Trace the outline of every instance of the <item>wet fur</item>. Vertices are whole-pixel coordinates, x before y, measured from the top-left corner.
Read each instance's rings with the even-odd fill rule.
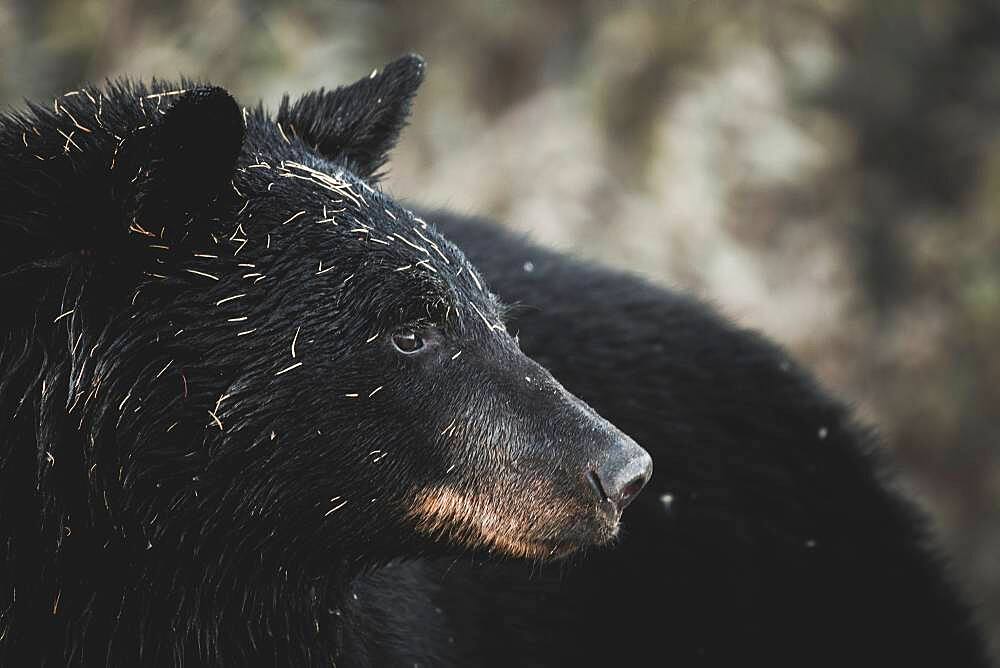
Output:
[[[280,110],[289,116],[318,100],[339,99],[345,115],[392,104],[387,116],[365,114],[336,132],[349,150],[330,159],[314,151],[335,132],[322,124],[284,129],[261,109],[239,109],[225,91],[188,82],[81,89],[0,122],[4,246],[0,276],[5,296],[0,389],[0,496],[4,573],[0,652],[12,659],[40,653],[54,663],[238,663],[264,656],[299,665],[342,657],[345,620],[336,611],[356,574],[404,556],[445,549],[440,540],[417,540],[407,514],[423,488],[435,485],[489,486],[489,466],[504,464],[503,448],[521,442],[543,462],[546,439],[528,420],[522,433],[492,422],[555,383],[521,354],[501,323],[502,308],[458,249],[349,169],[373,174],[398,130],[422,73],[422,61],[404,58],[378,77]],[[385,341],[401,323],[433,325],[467,348],[437,350],[440,386],[476,380],[445,403]],[[537,377],[537,389],[520,390],[489,370],[507,365]],[[445,438],[444,427],[458,419],[463,438]],[[444,475],[446,458],[459,464]]]

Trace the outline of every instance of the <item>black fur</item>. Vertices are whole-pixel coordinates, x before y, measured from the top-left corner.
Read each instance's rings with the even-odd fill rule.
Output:
[[[348,169],[374,174],[402,124],[423,62],[408,57],[333,96],[342,101],[336,122],[307,124],[305,131],[344,132],[326,155],[274,124],[261,108],[243,111],[225,91],[188,82],[86,88],[58,98],[52,108],[0,119],[0,229],[4,235],[2,347],[0,351],[0,538],[4,580],[0,589],[0,660],[31,663],[185,664],[384,665],[391,650],[411,663],[441,661],[449,646],[430,641],[432,624],[405,648],[389,642],[408,618],[407,608],[372,611],[355,603],[355,577],[399,558],[465,552],[548,558],[614,537],[621,512],[596,494],[585,474],[622,449],[643,452],[523,354],[502,325],[503,308],[456,246]],[[400,334],[424,344],[411,355],[393,348]],[[395,600],[375,591],[367,600]]]
[[[5,665],[543,665],[648,662],[706,665],[986,665],[979,635],[925,538],[920,519],[884,482],[867,434],[778,349],[754,334],[736,329],[695,301],[539,250],[491,228],[437,214],[432,217],[467,248],[505,298],[524,303],[512,320],[528,352],[653,450],[658,463],[654,484],[629,511],[621,544],[545,568],[537,560],[599,545],[615,535],[618,516],[587,487],[584,472],[616,451],[637,447],[523,354],[501,323],[505,310],[461,251],[425,222],[375,189],[375,177],[405,120],[424,63],[410,56],[351,86],[283,104],[274,123],[262,109],[242,110],[225,91],[188,82],[84,88],[0,121],[0,285],[4,316],[0,344],[0,661]],[[427,343],[415,356],[396,352],[393,333],[418,333]]]

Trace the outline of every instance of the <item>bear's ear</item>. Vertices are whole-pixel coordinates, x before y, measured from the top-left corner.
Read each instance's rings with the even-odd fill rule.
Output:
[[[245,136],[246,129],[240,107],[228,92],[219,87],[197,87],[184,92],[163,115],[130,140],[115,171],[122,175],[119,182],[122,188],[133,188],[132,197],[123,197],[121,201],[131,201],[134,207],[129,218],[160,236],[176,237],[187,233],[186,226],[195,213],[209,206],[223,194],[232,192],[231,183]]]
[[[327,158],[345,165],[360,177],[377,181],[378,175],[408,118],[413,98],[424,77],[425,63],[420,56],[411,54],[393,61],[382,70],[352,84],[329,91],[322,89],[304,95],[290,105],[287,95],[282,101],[276,121]]]

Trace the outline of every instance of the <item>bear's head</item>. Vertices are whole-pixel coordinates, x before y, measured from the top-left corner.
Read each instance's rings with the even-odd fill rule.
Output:
[[[87,253],[71,253],[52,326],[72,351],[60,381],[45,391],[58,392],[80,437],[92,504],[103,508],[124,539],[151,551],[168,544],[174,561],[190,550],[258,563],[264,573],[293,567],[309,573],[322,571],[332,558],[367,565],[409,555],[460,549],[539,559],[558,557],[614,538],[622,511],[651,475],[650,457],[639,446],[566,390],[545,370],[524,354],[504,324],[504,307],[459,249],[379,188],[377,175],[405,120],[425,64],[410,55],[351,85],[283,102],[276,117],[240,107],[224,89],[194,85],[89,89],[45,112],[61,128],[56,161],[76,161],[66,206],[53,216],[64,221],[54,244],[84,236]],[[30,128],[25,128],[25,149],[46,159]]]

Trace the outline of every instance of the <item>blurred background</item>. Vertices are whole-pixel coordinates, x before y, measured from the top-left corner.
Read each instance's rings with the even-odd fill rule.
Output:
[[[456,0],[380,2],[213,0],[147,3],[136,0],[0,0],[0,104],[17,107],[25,97],[43,100],[109,76],[199,77],[226,86],[246,104],[262,99],[274,110],[282,93],[348,83],[404,51],[423,53],[430,67],[411,125],[395,154],[386,188],[403,199],[492,217],[547,244],[643,274],[655,282],[696,292],[740,323],[760,329],[787,346],[880,429],[902,465],[905,485],[930,512],[970,597],[979,602],[996,647],[1000,648],[1000,44],[1000,4],[993,0],[543,0],[509,3]]]

